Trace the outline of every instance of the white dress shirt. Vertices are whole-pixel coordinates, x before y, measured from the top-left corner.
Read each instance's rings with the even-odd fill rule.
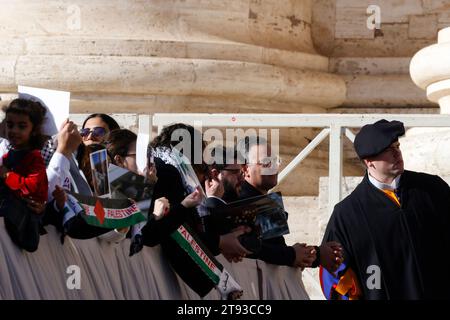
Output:
[[[394,191],[397,189],[398,189],[401,176],[402,175],[399,175],[393,180],[391,184],[388,184],[380,182],[368,173],[368,176],[369,180],[372,184],[373,185],[380,190],[389,190]]]

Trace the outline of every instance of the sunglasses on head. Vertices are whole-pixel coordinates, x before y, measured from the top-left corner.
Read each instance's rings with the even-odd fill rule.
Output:
[[[95,138],[102,137],[106,135],[106,129],[102,127],[95,127],[91,129],[87,128],[84,128],[80,130],[80,134],[83,138],[87,137],[91,134],[93,138]]]

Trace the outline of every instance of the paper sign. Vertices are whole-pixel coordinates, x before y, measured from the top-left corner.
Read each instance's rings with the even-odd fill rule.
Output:
[[[108,171],[108,161],[106,148],[98,151],[92,152],[90,155],[90,159],[92,175],[92,180],[94,188],[94,192],[97,197],[110,197],[110,191]]]
[[[18,86],[19,99],[21,98],[40,102],[43,106],[47,108],[47,112],[44,120],[43,129],[43,134],[51,136],[57,134],[62,124],[69,116],[70,96],[70,92],[53,90],[30,87],[22,86]]]
[[[225,217],[225,219],[229,221],[231,226],[236,227],[243,225],[247,225],[252,227],[252,232],[254,232],[263,239],[269,239],[281,236],[289,233],[289,229],[287,221],[287,217],[283,203],[281,193],[277,192],[244,199],[229,203],[219,208],[215,208],[215,214],[219,217]]]

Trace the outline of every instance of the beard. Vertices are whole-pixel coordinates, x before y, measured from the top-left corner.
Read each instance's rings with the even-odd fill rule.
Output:
[[[262,176],[261,186],[263,187],[262,189],[268,192],[270,190],[276,186],[278,181],[278,174],[274,174],[276,175],[268,175]]]

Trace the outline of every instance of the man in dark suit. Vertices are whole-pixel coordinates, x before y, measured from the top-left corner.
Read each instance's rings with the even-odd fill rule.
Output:
[[[238,193],[244,180],[243,177],[242,164],[239,164],[236,150],[228,150],[224,147],[215,149],[217,150],[221,149],[223,157],[210,166],[210,177],[205,182],[205,191],[207,196],[206,205],[211,214],[204,218],[206,226],[208,232],[219,236],[218,241],[218,248],[221,254],[230,262],[239,262],[247,255],[252,253],[249,249],[244,247],[240,241],[244,235],[252,230],[247,226],[239,226],[235,228],[225,219],[214,212],[219,208],[223,207],[228,203],[238,199]],[[227,159],[227,154],[233,154],[233,159]]]
[[[275,265],[283,265],[303,268],[308,267],[316,267],[320,265],[333,272],[337,269],[342,261],[342,249],[339,243],[333,242],[326,243],[320,246],[308,246],[304,244],[297,243],[292,246],[287,245],[283,236],[262,240],[260,251],[255,254],[250,255],[249,258],[256,258]],[[245,180],[241,187],[239,198],[243,199],[263,195],[277,185],[278,172],[279,166],[279,158],[271,153],[271,149],[266,140],[260,137],[246,137],[239,145],[239,151],[244,157],[247,163],[243,166],[244,178]]]

